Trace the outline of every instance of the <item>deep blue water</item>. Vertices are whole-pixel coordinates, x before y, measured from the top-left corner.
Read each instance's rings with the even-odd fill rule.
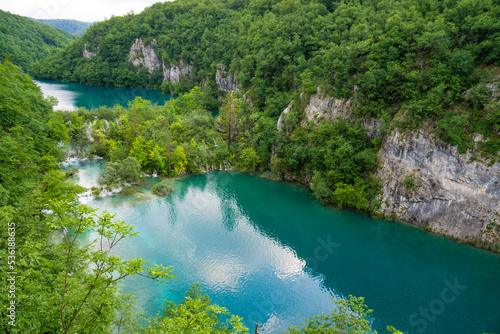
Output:
[[[212,172],[177,181],[175,193],[166,198],[157,197],[143,187],[141,193],[131,196],[118,195],[96,199],[86,199],[88,204],[117,213],[117,217],[133,225],[140,234],[132,239],[121,242],[116,254],[124,258],[139,257],[174,267],[174,272],[178,277],[163,285],[138,277],[127,279],[121,286],[128,292],[135,292],[139,308],[153,315],[159,311],[164,299],[179,302],[192,284],[198,283],[214,302],[229,309],[231,313],[244,317],[246,325],[253,330],[255,321],[264,325],[263,333],[278,333],[292,325],[297,325],[310,316],[329,311],[334,307],[330,298],[344,298],[349,295],[362,296],[372,312],[373,328],[385,333],[385,325],[392,325],[406,333],[449,333],[460,334],[500,332],[500,255],[464,245],[401,223],[374,219],[359,213],[335,210],[321,206],[307,191],[288,183],[270,181],[246,174],[231,172]],[[100,169],[100,162],[80,163],[80,183],[85,186],[95,185]]]
[[[139,96],[149,101],[153,104],[163,105],[167,101],[174,97],[168,94],[163,94],[160,90],[140,88],[121,88],[111,87],[89,86],[73,83],[43,80],[34,80],[36,84],[40,86],[45,96],[49,95],[57,98],[59,102],[55,109],[70,110],[75,110],[80,107],[84,107],[90,110],[102,106],[112,107],[117,104],[127,107],[128,102]]]

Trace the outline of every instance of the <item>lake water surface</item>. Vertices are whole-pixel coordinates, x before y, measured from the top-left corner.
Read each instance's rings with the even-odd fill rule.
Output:
[[[75,83],[43,80],[33,80],[41,89],[45,96],[53,96],[57,98],[59,102],[55,109],[68,110],[75,110],[80,107],[84,107],[90,110],[102,106],[114,107],[117,103],[127,108],[128,102],[139,96],[149,101],[153,104],[163,105],[167,101],[174,97],[168,94],[163,94],[160,90],[140,88],[127,88],[105,87],[87,86]]]
[[[98,199],[86,198],[87,204],[116,213],[117,217],[133,225],[140,234],[132,239],[122,241],[116,253],[124,258],[139,257],[174,267],[173,273],[178,277],[162,285],[140,277],[127,279],[121,286],[128,292],[135,292],[139,308],[153,315],[160,311],[164,299],[179,302],[192,284],[199,283],[214,303],[228,308],[231,313],[244,317],[247,327],[254,328],[256,322],[264,325],[263,333],[278,333],[292,325],[297,325],[310,316],[329,312],[333,307],[331,298],[344,298],[349,295],[362,296],[372,312],[373,328],[385,333],[385,325],[392,325],[406,333],[444,333],[463,334],[500,332],[500,255],[461,244],[397,222],[373,219],[363,214],[326,208],[319,204],[309,192],[289,183],[274,182],[243,173],[221,171],[192,176],[177,182],[175,192],[167,198],[156,197],[144,186],[141,193],[131,196],[118,195]],[[94,185],[101,168],[101,161],[75,163],[80,168],[79,183],[87,187]],[[159,179],[150,179],[152,184]]]

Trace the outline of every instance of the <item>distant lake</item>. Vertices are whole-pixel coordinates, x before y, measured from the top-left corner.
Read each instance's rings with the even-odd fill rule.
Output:
[[[55,109],[70,110],[75,110],[83,106],[89,110],[103,106],[113,107],[116,103],[126,107],[130,101],[138,97],[151,101],[152,104],[164,105],[166,101],[171,99],[175,96],[168,94],[163,94],[161,90],[140,88],[122,88],[94,86],[88,86],[75,83],[62,82],[58,81],[33,80],[41,89],[45,97],[50,95],[56,97],[59,102]]]

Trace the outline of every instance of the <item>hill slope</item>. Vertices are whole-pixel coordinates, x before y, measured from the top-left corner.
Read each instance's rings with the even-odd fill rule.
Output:
[[[62,30],[69,33],[79,36],[83,35],[88,27],[89,27],[94,23],[88,22],[83,22],[75,20],[65,19],[41,19],[29,18],[32,20],[46,24]]]
[[[407,221],[452,236],[471,241],[498,242],[498,237],[489,237],[485,230],[490,231],[498,223],[497,212],[477,202],[484,194],[486,202],[499,203],[500,182],[496,173],[499,159],[500,141],[500,108],[498,83],[500,59],[500,5],[490,1],[383,0],[342,2],[295,0],[209,0],[205,1],[179,0],[174,2],[158,3],[144,10],[141,14],[116,17],[94,24],[81,38],[62,51],[32,66],[31,73],[37,77],[98,85],[157,87],[176,93],[185,92],[198,84],[207,97],[205,108],[213,110],[226,93],[239,90],[227,98],[218,121],[218,130],[223,133],[230,153],[234,151],[237,157],[252,156],[252,169],[270,169],[282,177],[307,184],[322,202],[357,208]],[[468,231],[463,226],[458,233],[441,222],[467,221]],[[413,168],[394,170],[394,163]],[[466,211],[472,199],[475,212]],[[455,173],[436,172],[448,171],[455,166]],[[414,138],[415,131],[424,131]],[[450,206],[456,212],[450,216]]]
[[[13,55],[12,62],[25,70],[34,62],[38,61],[52,54],[58,50],[70,44],[76,38],[72,34],[36,21],[0,10],[0,60],[9,55]]]

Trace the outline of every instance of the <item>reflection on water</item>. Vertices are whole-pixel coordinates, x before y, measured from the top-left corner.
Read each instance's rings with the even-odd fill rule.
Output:
[[[447,303],[445,309],[428,321],[425,333],[478,333],[499,331],[500,327],[499,288],[500,256],[451,241],[399,223],[378,220],[356,213],[335,211],[320,206],[309,193],[289,184],[273,182],[244,174],[224,172],[214,172],[204,175],[192,176],[177,183],[175,192],[168,198],[155,197],[143,186],[142,193],[134,197],[116,196],[90,200],[90,205],[118,213],[118,217],[133,225],[141,234],[118,245],[117,253],[124,258],[140,256],[165,265],[172,265],[178,277],[162,285],[137,277],[126,279],[122,286],[128,292],[136,292],[139,308],[156,315],[165,299],[179,302],[192,284],[198,283],[214,302],[227,308],[232,313],[244,317],[247,327],[253,327],[256,322],[264,324],[264,333],[275,333],[302,322],[309,316],[332,310],[331,297],[338,298],[349,295],[364,296],[366,304],[375,310],[372,320],[376,329],[383,332],[388,323],[408,333],[420,333],[423,327],[418,312],[440,297],[447,280],[468,287],[451,303]],[[99,172],[99,162],[80,163],[82,184],[91,185]]]
[[[125,88],[105,87],[87,86],[74,83],[69,83],[56,81],[38,80],[34,80],[37,85],[40,86],[44,96],[53,96],[57,98],[59,102],[55,109],[70,110],[75,110],[80,107],[84,107],[90,110],[102,106],[112,107],[117,104],[126,107],[131,100],[138,96],[150,101],[154,104],[162,105],[167,101],[174,97],[168,94],[164,94],[159,90],[139,88]]]

